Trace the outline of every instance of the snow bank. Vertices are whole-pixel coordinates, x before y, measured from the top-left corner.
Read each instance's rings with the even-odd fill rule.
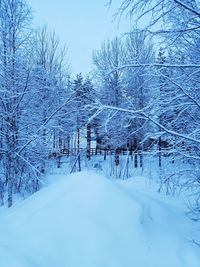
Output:
[[[5,267],[130,267],[200,267],[200,249],[190,241],[198,235],[197,225],[185,218],[180,207],[173,205],[171,201],[151,191],[146,191],[148,187],[142,187],[133,180],[118,183],[107,179],[93,172],[82,172],[60,178],[54,177],[57,181],[16,206],[5,213],[0,215],[2,219],[0,225],[2,232],[0,239],[0,266]]]

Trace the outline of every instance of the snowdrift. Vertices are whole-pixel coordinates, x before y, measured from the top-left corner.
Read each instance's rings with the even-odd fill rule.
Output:
[[[198,224],[186,218],[180,205],[173,205],[171,200],[157,194],[152,190],[147,191],[148,187],[142,186],[133,179],[126,182],[118,182],[110,180],[93,172],[82,172],[60,178],[54,177],[56,181],[26,200],[0,215],[1,234],[0,239],[0,266],[5,267],[134,267],[200,267],[200,248],[194,244],[192,240],[199,237]]]

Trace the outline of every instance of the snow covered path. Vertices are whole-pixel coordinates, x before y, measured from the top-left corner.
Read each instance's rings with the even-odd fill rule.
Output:
[[[158,194],[148,186],[142,185],[135,180],[117,182],[109,180],[104,177],[92,172],[83,172],[60,178],[55,177],[57,181],[11,209],[0,213],[0,227],[1,231],[0,242],[0,266],[5,267],[161,267],[200,267],[200,249],[190,241],[194,238],[200,239],[200,234],[197,223],[191,221],[184,216],[181,204],[174,205],[172,200]]]

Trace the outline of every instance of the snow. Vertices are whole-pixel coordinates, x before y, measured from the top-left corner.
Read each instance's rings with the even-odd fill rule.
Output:
[[[149,185],[148,180],[141,177],[130,179],[125,181],[115,180],[110,180],[101,175],[91,171],[86,171],[69,175],[53,175],[49,178],[50,184],[28,199],[8,210],[2,209],[0,213],[0,227],[1,231],[0,242],[0,266],[5,267],[130,267],[200,267],[200,248],[191,240],[200,240],[199,224],[190,220],[185,216],[183,202],[157,193],[153,184]]]

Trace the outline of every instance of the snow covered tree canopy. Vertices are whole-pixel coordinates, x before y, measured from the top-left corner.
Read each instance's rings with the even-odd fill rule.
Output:
[[[8,206],[12,206],[12,197],[15,192],[31,193],[39,189],[40,185],[39,177],[45,172],[45,162],[49,156],[48,148],[53,131],[53,129],[57,123],[56,119],[50,121],[49,119],[54,112],[66,101],[69,94],[66,83],[63,78],[67,73],[63,60],[65,52],[60,50],[59,43],[54,34],[49,34],[45,28],[40,30],[35,34],[31,23],[32,13],[30,8],[24,0],[1,0],[0,5],[0,101],[0,126],[1,130],[0,141],[1,175],[0,173],[1,200],[4,201],[4,194],[7,190],[8,196]]]

